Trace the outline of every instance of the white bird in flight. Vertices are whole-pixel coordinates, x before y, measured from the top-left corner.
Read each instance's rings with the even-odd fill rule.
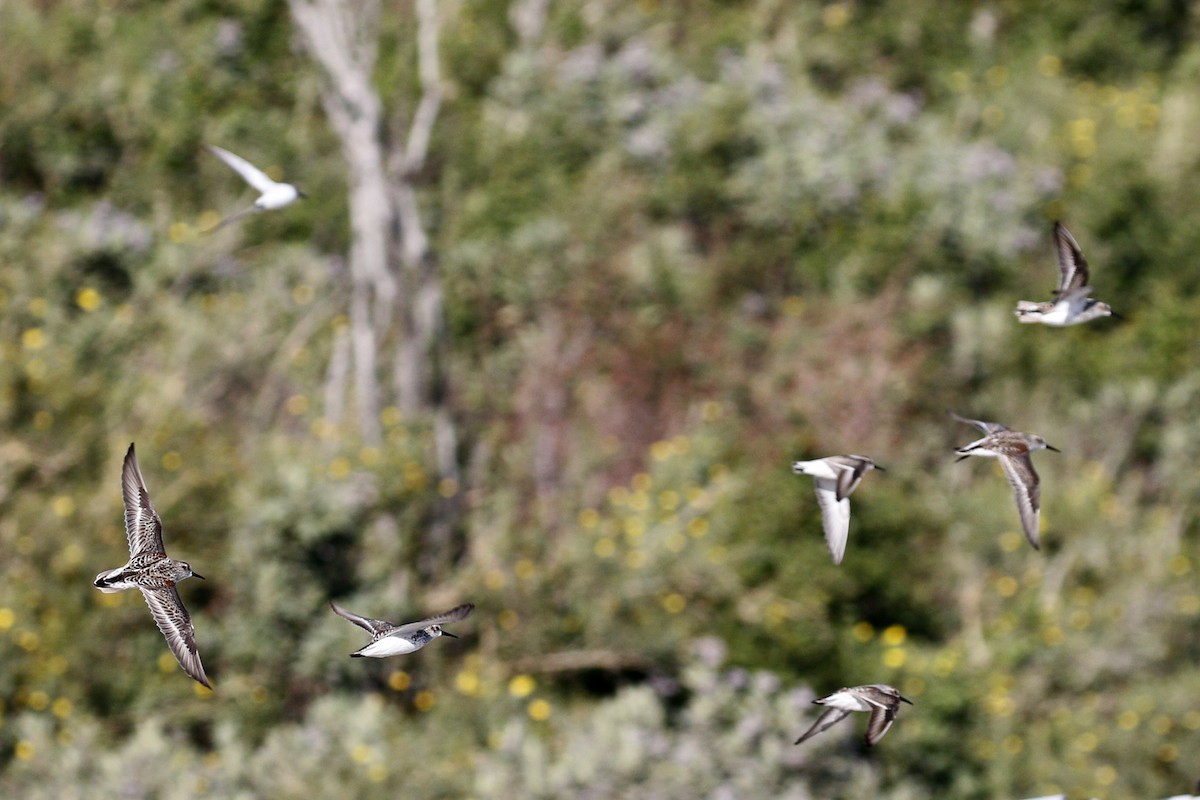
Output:
[[[1084,323],[1097,318],[1108,316],[1122,318],[1107,304],[1091,298],[1092,289],[1089,285],[1089,266],[1076,240],[1060,222],[1054,222],[1053,233],[1059,265],[1059,282],[1052,301],[1040,302],[1019,300],[1014,313],[1022,323],[1039,323],[1055,327],[1062,327]]]
[[[284,208],[299,199],[307,196],[292,184],[273,181],[263,172],[244,159],[218,146],[205,145],[206,149],[234,170],[249,184],[261,194],[252,206],[227,217],[206,232],[211,233],[249,214]]]
[[[422,648],[432,640],[442,636],[458,637],[441,627],[445,623],[462,621],[471,613],[475,606],[470,603],[460,605],[449,611],[415,622],[397,625],[385,620],[362,617],[346,610],[331,601],[330,606],[335,613],[373,634],[371,642],[351,655],[351,657],[371,657],[380,658],[409,653]]]
[[[875,745],[890,728],[896,717],[901,702],[914,704],[893,687],[881,684],[859,686],[844,688],[828,696],[812,701],[828,708],[809,729],[796,740],[794,744],[799,744],[834,725],[853,712],[870,712],[865,740],[868,747]]]
[[[792,466],[794,474],[804,474],[814,477],[816,496],[822,512],[823,526],[829,549],[835,565],[841,563],[846,547],[850,518],[850,508],[849,497],[857,487],[865,474],[873,469],[885,471],[883,467],[876,464],[869,458],[859,455],[837,455],[809,461],[795,461]]]

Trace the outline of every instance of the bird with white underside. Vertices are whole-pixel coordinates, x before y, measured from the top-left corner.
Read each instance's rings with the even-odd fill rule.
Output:
[[[206,149],[235,171],[252,187],[261,194],[251,206],[227,217],[205,232],[211,233],[247,215],[261,212],[281,209],[307,196],[292,184],[274,181],[262,171],[241,157],[223,148],[211,145],[205,145]]]

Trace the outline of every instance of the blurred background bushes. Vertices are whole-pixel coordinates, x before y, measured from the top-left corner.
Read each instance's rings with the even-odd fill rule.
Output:
[[[1164,796],[1191,788],[1200,728],[1196,578],[1200,367],[1197,251],[1197,18],[1186,3],[694,3],[551,3],[541,37],[520,41],[505,2],[444,3],[442,60],[447,96],[420,189],[448,299],[450,407],[462,428],[462,483],[437,479],[430,421],[383,411],[383,445],[371,448],[326,415],[334,334],[346,325],[345,164],[321,113],[319,73],[305,58],[283,2],[10,3],[0,7],[6,66],[0,73],[0,532],[0,784],[6,796],[250,797],[411,796],[877,797]],[[126,559],[117,472],[128,442],[135,441],[171,550],[210,579],[183,586],[216,693],[188,686],[136,595],[95,593],[91,576]],[[1036,458],[1043,480],[1043,551],[1025,545],[1007,485],[992,464],[953,463],[949,449],[975,437],[945,409],[1040,433],[1064,452]],[[1096,293],[1127,318],[1059,331],[1015,323],[1016,299],[1045,299],[1055,283],[1051,220],[1065,220],[1091,262]],[[810,484],[789,474],[792,458],[863,452],[890,468],[859,489],[845,564],[830,565]],[[404,660],[350,662],[363,634],[326,611],[329,598],[367,615],[407,620],[470,600],[479,608],[449,639]],[[797,749],[789,744],[813,719],[812,697],[859,682],[892,682],[917,703],[868,756],[858,718]],[[206,237],[197,233],[252,198],[240,180],[199,148],[219,143],[305,188],[311,200]],[[410,115],[417,94],[408,8],[381,15],[378,85],[393,114]],[[439,501],[457,497],[465,510],[446,558],[430,569],[417,544]]]

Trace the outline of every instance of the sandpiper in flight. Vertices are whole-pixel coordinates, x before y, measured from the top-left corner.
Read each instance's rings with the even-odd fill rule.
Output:
[[[291,184],[274,181],[263,172],[244,159],[220,147],[205,144],[206,149],[236,171],[247,183],[260,192],[260,196],[251,206],[224,219],[206,232],[211,233],[248,214],[283,208],[289,205],[299,198],[307,197],[304,193]]]
[[[447,612],[419,621],[398,626],[385,620],[365,618],[347,611],[331,601],[330,606],[335,613],[372,633],[372,642],[350,655],[353,657],[373,657],[380,658],[410,653],[423,647],[435,638],[443,635],[459,638],[441,627],[444,623],[460,621],[468,616],[474,608],[473,604],[463,604]]]
[[[96,576],[94,585],[106,594],[132,588],[140,590],[159,628],[183,670],[199,683],[211,689],[197,649],[193,625],[176,588],[177,583],[189,577],[204,578],[194,572],[188,563],[167,558],[163,544],[161,520],[151,501],[135,455],[135,445],[131,444],[125,457],[122,472],[122,490],[125,512],[125,525],[131,558],[123,567],[103,572]]]
[[[886,471],[870,459],[859,455],[839,455],[808,461],[797,461],[792,464],[793,473],[814,476],[816,496],[822,512],[824,530],[828,546],[835,564],[840,564],[843,558],[847,541],[850,516],[849,496],[856,489],[866,472],[875,469]]]
[[[1014,312],[1021,323],[1040,323],[1051,326],[1061,327],[1083,323],[1101,317],[1115,315],[1108,304],[1089,298],[1092,290],[1088,284],[1089,272],[1087,262],[1073,236],[1061,223],[1055,222],[1053,230],[1059,267],[1059,279],[1057,288],[1054,293],[1054,300],[1045,302],[1019,301]]]
[[[797,745],[829,728],[853,712],[862,711],[870,713],[865,739],[867,746],[873,746],[881,739],[891,726],[896,717],[900,702],[913,704],[896,689],[888,685],[872,684],[854,687],[844,688],[826,697],[814,700],[814,704],[824,705],[828,707],[808,731],[795,740]]]
[[[1005,425],[965,418],[950,412],[956,420],[977,427],[986,436],[956,450],[960,457],[955,461],[960,461],[972,455],[998,458],[1008,481],[1013,489],[1024,532],[1033,549],[1039,549],[1040,482],[1031,460],[1030,453],[1035,450],[1044,449],[1061,452],[1056,448],[1047,444],[1044,438],[1039,435],[1013,431]]]

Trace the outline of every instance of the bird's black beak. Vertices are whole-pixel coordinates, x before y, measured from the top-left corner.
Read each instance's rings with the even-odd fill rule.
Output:
[[[916,705],[910,700],[909,700],[903,696],[902,695],[898,695],[899,699],[904,702],[911,705]]]
[[[297,193],[299,198],[303,199],[307,199],[308,195],[303,191],[297,189]]]
[[[1054,447],[1047,444],[1045,449],[1058,453],[1062,453],[1059,449]]]
[[[880,471],[888,471],[884,467],[878,464],[874,464],[874,469]]]
[[[193,572],[191,575],[191,577],[197,578],[201,580],[205,580],[204,576],[198,574]]]
[[[461,638],[443,629],[442,631],[442,635],[444,636],[448,636],[452,638]]]

